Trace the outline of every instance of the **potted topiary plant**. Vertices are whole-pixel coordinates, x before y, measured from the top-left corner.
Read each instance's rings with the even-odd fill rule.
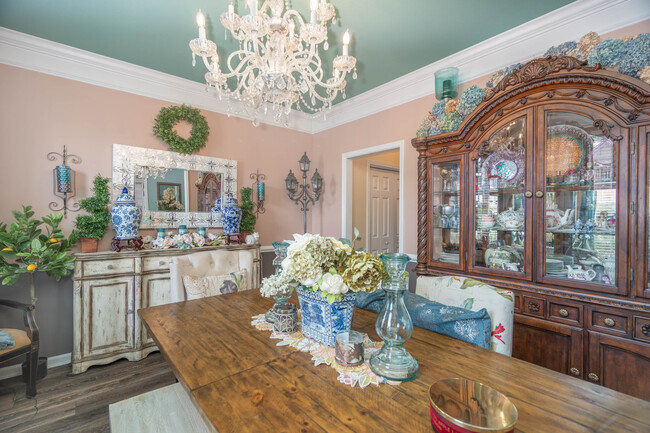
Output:
[[[242,211],[242,214],[240,226],[240,232],[245,240],[246,235],[254,232],[256,221],[256,217],[253,212],[254,204],[251,197],[252,195],[252,188],[248,187],[244,187],[240,190],[241,196],[241,202],[240,207]]]
[[[0,277],[3,285],[12,285],[17,282],[20,276],[26,273],[29,277],[30,289],[30,302],[35,307],[37,300],[35,293],[35,272],[44,272],[58,281],[64,276],[70,274],[74,267],[74,257],[67,254],[70,250],[71,246],[76,240],[76,231],[72,233],[67,239],[59,227],[64,214],[52,214],[39,219],[33,218],[34,214],[31,206],[23,206],[23,211],[12,211],[13,215],[16,220],[8,226],[4,223],[0,223]],[[45,377],[47,370],[47,357],[39,357],[37,378]],[[23,367],[24,377],[27,370]]]
[[[104,236],[110,221],[110,214],[108,205],[110,201],[108,186],[109,179],[98,174],[93,181],[93,189],[94,195],[81,200],[80,203],[80,208],[88,212],[88,215],[81,215],[77,217],[75,222],[81,243],[81,253],[96,252],[98,247],[98,241]]]

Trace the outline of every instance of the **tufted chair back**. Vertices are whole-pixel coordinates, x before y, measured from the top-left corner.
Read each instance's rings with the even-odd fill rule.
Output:
[[[199,252],[181,256],[173,257],[170,262],[171,296],[170,295],[171,302],[178,302],[186,300],[186,296],[182,278],[185,275],[200,277],[226,274],[232,272],[247,269],[246,277],[248,289],[253,288],[253,269],[254,255],[252,251],[248,250],[219,250],[213,251]]]

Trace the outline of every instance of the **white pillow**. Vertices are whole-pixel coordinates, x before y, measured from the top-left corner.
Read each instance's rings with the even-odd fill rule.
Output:
[[[185,289],[187,300],[199,299],[205,297],[237,292],[247,290],[246,283],[247,285],[247,269],[242,270],[225,274],[210,276],[205,276],[201,277],[186,275],[182,277],[183,283]]]

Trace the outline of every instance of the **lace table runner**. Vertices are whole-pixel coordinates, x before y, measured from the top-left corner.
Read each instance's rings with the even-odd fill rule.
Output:
[[[277,343],[277,346],[290,346],[302,352],[309,352],[312,356],[315,366],[325,364],[336,370],[340,375],[336,378],[339,382],[353,387],[357,385],[361,388],[364,388],[371,384],[378,385],[381,383],[385,383],[398,386],[399,382],[387,380],[373,373],[369,365],[369,360],[370,356],[379,350],[384,342],[375,342],[369,339],[367,334],[363,333],[364,345],[364,363],[360,365],[352,367],[341,366],[335,359],[335,348],[324,345],[310,338],[305,336],[300,331],[286,334],[273,331],[273,324],[267,322],[263,313],[252,317],[252,325],[257,329],[261,331],[271,331],[270,339],[282,340]]]

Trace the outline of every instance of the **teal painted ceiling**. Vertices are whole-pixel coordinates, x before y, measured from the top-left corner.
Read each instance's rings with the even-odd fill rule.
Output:
[[[568,0],[392,0],[329,0],[337,8],[337,22],[329,28],[329,50],[321,52],[325,64],[330,65],[333,57],[341,52],[341,38],[347,28],[352,34],[351,52],[358,60],[358,80],[348,79],[347,97],[362,93],[572,2]],[[200,61],[192,68],[189,40],[197,37],[196,13],[200,8],[206,16],[208,37],[217,43],[222,60],[236,46],[231,38],[224,42],[224,31],[218,16],[227,9],[228,0],[4,0],[0,0],[0,26],[203,83],[204,67]],[[307,17],[310,0],[289,0],[289,4]],[[238,14],[248,13],[243,0],[235,1]]]

